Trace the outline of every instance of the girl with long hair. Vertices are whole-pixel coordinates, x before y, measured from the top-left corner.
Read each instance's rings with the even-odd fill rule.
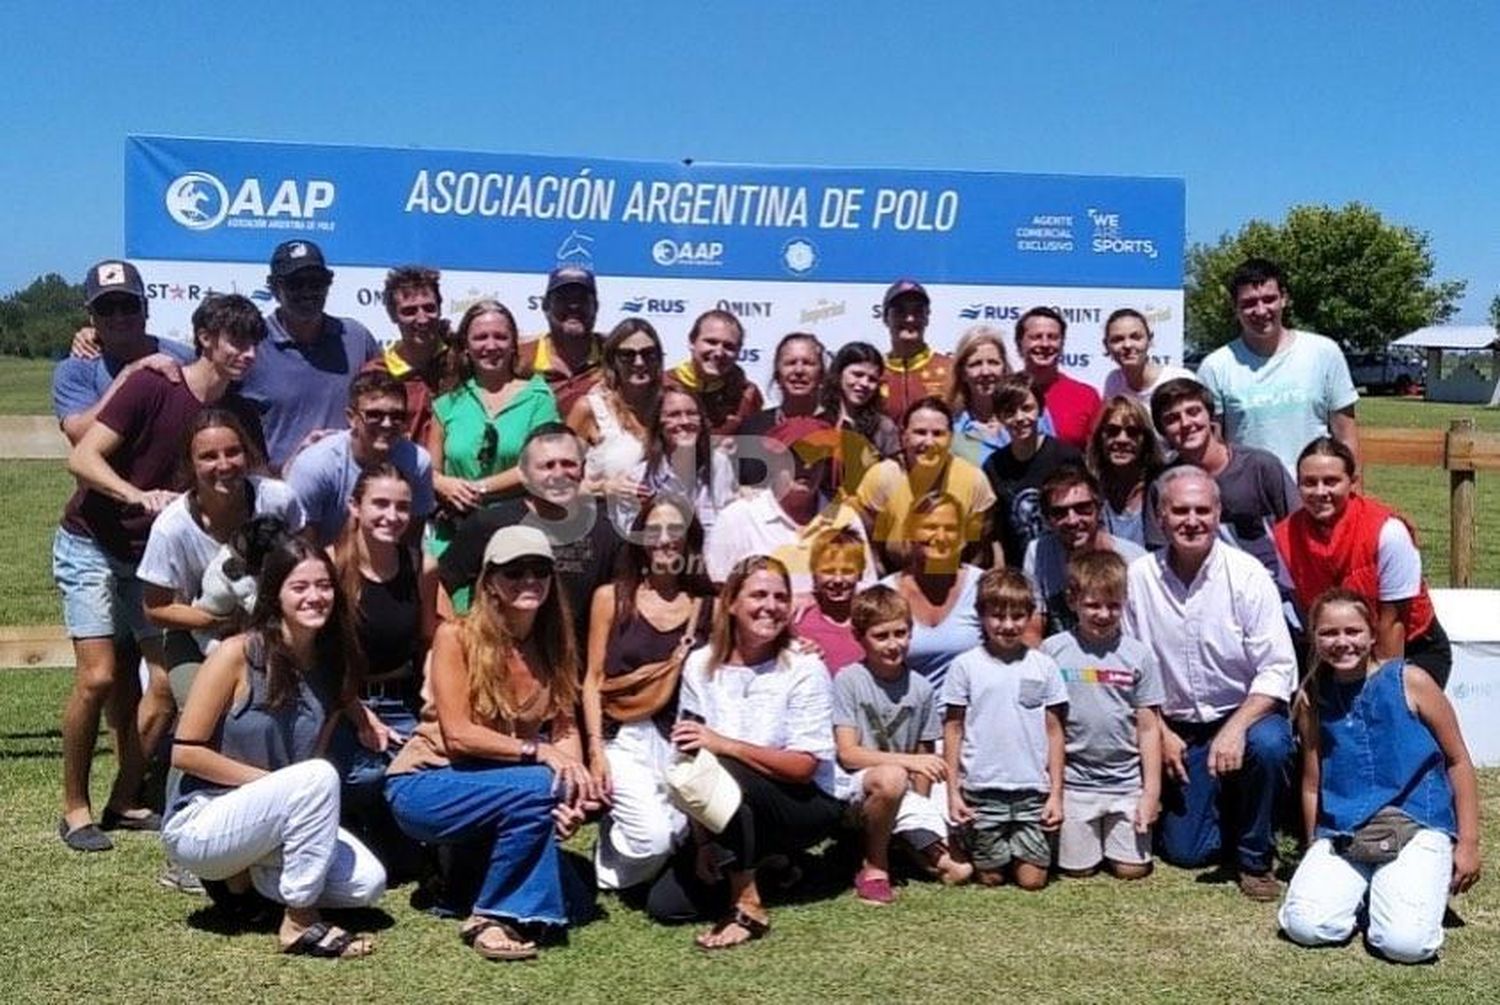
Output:
[[[337,770],[321,757],[336,716],[344,713],[358,726],[363,742],[376,743],[357,699],[362,673],[360,652],[334,568],[324,552],[300,538],[290,538],[266,556],[248,631],[225,640],[208,656],[193,682],[173,744],[173,765],[183,773],[171,794],[161,837],[169,860],[208,881],[222,882],[229,893],[245,892],[251,884],[260,895],[285,906],[278,939],[283,952],[323,957],[364,956],[373,948],[369,940],[323,922],[319,909],[369,906],[379,899],[385,887],[385,869],[360,841],[339,828],[340,780]]]
[[[565,421],[586,444],[584,492],[636,504],[649,493],[638,479],[638,467],[645,456],[663,385],[663,352],[660,337],[649,321],[632,317],[620,322],[603,341],[603,380],[574,405]]]
[[[668,737],[677,709],[677,692],[685,646],[705,642],[712,613],[712,587],[703,569],[703,531],[687,498],[657,494],[642,507],[622,550],[616,581],[602,585],[594,592],[589,625],[588,670],[582,688],[582,711],[589,742],[589,767],[610,808],[602,824],[596,851],[596,873],[601,888],[622,889],[653,880],[686,835],[687,819],[668,802],[662,773],[677,759]]]
[[[399,826],[413,839],[434,844],[482,845],[489,864],[467,919],[460,928],[461,939],[487,959],[512,960],[536,957],[538,943],[525,932],[538,928],[560,928],[567,924],[559,844],[581,824],[585,811],[598,805],[598,788],[584,764],[574,716],[580,674],[571,614],[559,586],[552,547],[541,530],[519,525],[500,529],[489,541],[472,605],[464,619],[441,624],[434,638],[429,682],[430,696],[419,725],[388,770],[387,795]]]
[[[738,487],[735,464],[728,452],[714,449],[706,413],[699,396],[674,384],[662,389],[643,460],[637,470],[638,481],[653,495],[668,493],[691,499],[704,533],[711,531],[721,510],[736,498]],[[629,531],[641,511],[626,499],[616,508],[622,533]]]
[[[881,460],[896,456],[901,450],[900,428],[885,412],[881,397],[881,381],[885,371],[884,355],[873,345],[863,342],[849,342],[840,347],[828,368],[822,391],[822,411],[827,420],[844,432],[835,458],[832,484],[839,495],[853,495],[867,470]]]
[[[1282,930],[1296,943],[1309,946],[1342,943],[1352,936],[1364,915],[1368,947],[1390,961],[1412,963],[1432,959],[1444,941],[1442,922],[1449,895],[1467,891],[1481,876],[1477,778],[1451,704],[1430,676],[1400,659],[1377,656],[1377,616],[1370,602],[1358,592],[1335,588],[1320,595],[1310,608],[1311,668],[1293,704],[1302,749],[1301,801],[1309,847],[1292,879],[1278,916]]]

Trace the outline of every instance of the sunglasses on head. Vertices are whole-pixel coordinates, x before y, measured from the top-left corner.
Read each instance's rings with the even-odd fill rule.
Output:
[[[487,425],[484,431],[480,448],[475,457],[481,470],[487,471],[495,461],[498,451],[498,428],[492,425]]]
[[[101,318],[130,317],[138,315],[142,309],[142,302],[137,298],[130,296],[104,298],[94,302],[89,309],[94,316]]]
[[[509,581],[516,581],[526,578],[541,580],[548,579],[552,576],[554,565],[552,561],[540,557],[519,559],[498,567],[498,574]]]

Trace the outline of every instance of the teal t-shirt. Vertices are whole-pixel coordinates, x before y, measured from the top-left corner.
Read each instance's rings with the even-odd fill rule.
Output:
[[[1290,344],[1268,358],[1249,350],[1241,337],[1210,353],[1198,370],[1197,377],[1212,393],[1228,442],[1261,448],[1274,454],[1294,475],[1297,457],[1309,441],[1329,433],[1331,415],[1356,403],[1358,398],[1344,354],[1332,340],[1314,333],[1292,330]]]

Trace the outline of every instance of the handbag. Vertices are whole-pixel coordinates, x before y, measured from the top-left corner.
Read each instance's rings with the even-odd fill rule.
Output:
[[[1387,805],[1351,834],[1335,838],[1334,849],[1340,856],[1351,862],[1378,866],[1393,862],[1405,846],[1423,827],[1416,820],[1395,807]]]
[[[605,678],[600,687],[603,714],[610,720],[620,723],[634,722],[652,717],[671,702],[675,694],[686,657],[693,648],[703,601],[699,598],[694,601],[681,640],[668,658],[642,665],[625,674]]]
[[[667,769],[665,776],[670,801],[685,814],[714,834],[721,834],[741,806],[744,795],[739,784],[713,753],[701,747],[692,759],[682,761]]]

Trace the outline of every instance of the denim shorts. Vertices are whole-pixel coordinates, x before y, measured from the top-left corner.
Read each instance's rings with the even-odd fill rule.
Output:
[[[59,527],[55,535],[53,553],[54,578],[63,598],[64,623],[72,639],[133,637],[137,640],[158,639],[163,633],[146,619],[143,603],[143,584],[136,576],[136,564],[111,557],[93,539],[77,535]]]

